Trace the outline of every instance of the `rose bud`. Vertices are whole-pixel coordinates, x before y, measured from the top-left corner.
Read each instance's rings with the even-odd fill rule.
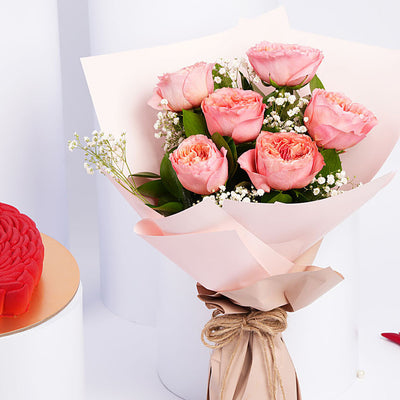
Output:
[[[308,185],[325,164],[322,155],[320,154],[316,145],[309,136],[292,132],[280,132],[276,133],[266,132],[262,132],[257,139],[255,149],[247,151],[239,157],[238,162],[242,168],[247,172],[253,185],[258,189],[262,189],[266,192],[270,192],[271,189],[282,190],[288,190],[298,188],[302,188]]]
[[[169,158],[180,182],[184,188],[195,193],[203,195],[210,194],[218,190],[220,186],[225,184],[228,178],[228,161],[226,157],[227,151],[225,148],[218,149],[212,140],[203,135],[192,135],[182,141],[176,150],[171,154]]]
[[[217,132],[224,136],[228,136],[232,137],[235,143],[239,143],[253,140],[259,135],[262,125],[264,117],[265,104],[263,104],[263,97],[259,94],[253,91],[234,88],[221,88],[212,93],[202,101],[202,108],[210,134]]]
[[[264,41],[252,47],[246,52],[250,63],[259,77],[268,84],[271,78],[277,85],[290,87],[302,84],[307,84],[314,76],[323,59],[323,55],[320,50],[309,47],[292,44],[271,43]]]
[[[159,82],[153,91],[153,95],[150,99],[147,104],[154,108],[159,110],[180,111],[184,109],[190,109],[199,106],[205,97],[214,90],[214,86],[212,72],[214,64],[208,64],[204,62],[200,62],[193,65],[183,68],[176,72],[172,73],[167,73],[159,77]]]
[[[377,123],[377,119],[373,113],[360,104],[354,103],[349,98],[342,94],[319,89],[315,89],[312,94],[312,98],[305,111],[304,116],[304,123],[307,128],[310,135],[316,142],[318,146],[329,149],[344,150],[353,146],[365,138],[367,134]]]

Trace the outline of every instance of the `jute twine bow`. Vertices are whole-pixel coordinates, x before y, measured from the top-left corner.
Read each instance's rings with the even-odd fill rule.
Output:
[[[281,377],[276,362],[275,347],[273,339],[275,335],[284,331],[287,326],[287,312],[280,308],[275,309],[267,312],[259,311],[252,311],[246,314],[223,314],[220,310],[215,310],[212,315],[212,319],[206,324],[202,332],[201,337],[203,344],[209,348],[214,349],[219,349],[233,342],[237,342],[226,369],[221,389],[220,398],[223,399],[227,378],[237,352],[244,332],[251,332],[258,336],[262,344],[266,364],[267,372],[268,386],[273,400],[276,400],[278,384],[283,396],[283,399],[286,400]],[[271,355],[271,367],[268,358],[268,349]],[[208,343],[213,342],[213,344]]]

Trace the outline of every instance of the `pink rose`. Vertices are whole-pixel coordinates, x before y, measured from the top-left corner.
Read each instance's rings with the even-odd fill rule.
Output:
[[[304,123],[307,128],[310,135],[316,141],[317,145],[328,149],[333,148],[337,150],[343,150],[353,146],[365,138],[367,134],[377,123],[377,119],[373,113],[360,104],[354,103],[347,97],[342,94],[319,89],[314,89],[311,100],[304,113]]]
[[[204,62],[200,62],[181,69],[174,73],[167,73],[159,77],[159,82],[153,91],[153,95],[150,99],[147,104],[156,109],[162,110],[179,111],[200,106],[202,100],[210,93],[214,91],[214,86],[212,72],[214,64],[208,64]],[[168,100],[167,104],[160,103],[164,99]]]
[[[212,93],[202,101],[202,108],[210,134],[217,132],[224,136],[231,136],[236,143],[246,142],[254,140],[260,132],[264,117],[265,104],[263,104],[263,97],[255,91],[229,88],[221,88]]]
[[[269,193],[270,189],[283,190],[288,190],[298,188],[302,188],[309,184],[318,172],[322,169],[325,164],[322,155],[320,154],[316,145],[309,136],[300,134],[293,132],[281,132],[277,133],[263,132],[258,137],[256,143],[256,149],[247,151],[239,157],[238,162],[242,168],[247,172],[254,186],[258,189],[262,189]]]
[[[225,184],[228,178],[228,162],[226,157],[227,151],[225,148],[218,149],[212,140],[203,135],[192,135],[185,139],[170,156],[170,160],[179,180],[184,188],[197,194],[206,195],[215,192],[220,186]]]
[[[280,86],[294,86],[307,83],[312,79],[323,59],[323,55],[320,50],[309,47],[290,44],[271,43],[264,41],[248,49],[247,54],[248,58],[255,71],[263,81],[269,83],[271,78],[274,82]]]

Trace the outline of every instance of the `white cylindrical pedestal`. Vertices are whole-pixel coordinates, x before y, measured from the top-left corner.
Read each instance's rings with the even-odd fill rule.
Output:
[[[210,318],[211,313],[197,297],[196,281],[165,257],[160,272],[159,300],[157,318],[158,357],[157,366],[159,377],[166,388],[181,398],[191,400],[205,400],[207,392],[208,367],[210,352],[200,341],[200,334],[203,327]]]
[[[355,283],[357,268],[356,246],[357,242],[357,217],[352,217],[326,236],[314,264],[320,266],[330,266],[345,275],[345,280],[338,286],[304,309],[289,315],[288,326],[284,336],[298,374],[303,397],[307,400],[334,400],[355,381],[358,355],[357,344],[357,287]],[[186,400],[204,400],[206,395],[209,355],[209,350],[201,344],[200,336],[203,326],[211,318],[211,313],[197,297],[195,282],[174,264],[166,260],[163,266],[160,278],[160,287],[158,325],[158,373],[163,384],[173,393]]]
[[[344,281],[309,306],[294,313],[290,313],[288,319],[288,327],[283,335],[297,372],[303,398],[309,400],[334,400],[346,391],[356,378],[358,359],[357,315],[359,290],[357,285],[358,271],[357,248],[357,216],[352,216],[326,236],[317,255],[314,265],[321,266],[330,266],[344,275]]]
[[[14,3],[2,4],[0,16],[0,47],[7,56],[2,59],[0,70],[0,119],[2,128],[1,132],[0,163],[1,201],[13,205],[31,217],[40,228],[66,245],[68,236],[68,212],[65,159],[66,151],[66,142],[63,131],[63,113],[59,34],[57,2],[40,2]]]
[[[6,400],[45,400],[49,399],[66,400],[83,400],[84,396],[83,332],[82,323],[82,290],[80,286],[78,291],[70,303],[60,312],[46,321],[28,329],[5,335],[0,335],[0,353],[2,362],[0,362],[0,398]]]
[[[160,261],[160,255],[150,245],[135,234],[133,228],[140,218],[109,180],[101,175],[96,177],[97,181],[99,214],[100,261],[101,297],[105,305],[114,313],[130,321],[144,324],[153,325],[155,321],[158,273]]]

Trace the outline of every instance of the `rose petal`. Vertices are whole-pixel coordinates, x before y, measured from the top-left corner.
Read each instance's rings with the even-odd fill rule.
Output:
[[[154,109],[159,110],[161,110],[166,109],[165,105],[164,108],[160,103],[162,99],[162,97],[161,90],[157,87],[156,86],[153,90],[153,94],[151,98],[148,100],[147,104]],[[171,110],[169,106],[167,106],[167,110]]]
[[[210,64],[202,63],[198,63],[193,66],[191,70],[187,75],[182,87],[183,94],[187,101],[193,104],[191,108],[199,106],[204,98],[211,92],[213,91],[214,87],[210,88],[210,76],[212,82],[212,67],[210,68]]]
[[[266,192],[270,192],[271,189],[267,182],[266,176],[261,175],[256,172],[255,157],[255,150],[251,149],[244,153],[238,158],[238,162],[241,168],[247,172],[251,181],[256,188],[264,190]]]
[[[260,133],[263,122],[264,117],[263,113],[259,117],[243,121],[237,125],[234,129],[232,133],[232,137],[235,143],[240,143],[255,140]]]
[[[207,189],[209,193],[215,192],[220,186],[225,184],[228,178],[228,161],[226,157],[227,151],[223,146],[220,150],[223,155],[223,158],[220,158],[219,165],[216,164],[214,167],[215,169],[213,174],[211,174],[209,179],[207,183]]]

